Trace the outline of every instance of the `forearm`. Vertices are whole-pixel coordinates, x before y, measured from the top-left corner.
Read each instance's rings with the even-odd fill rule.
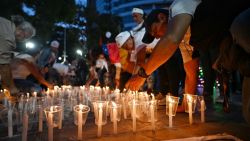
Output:
[[[160,40],[157,44],[152,53],[148,61],[145,65],[144,67],[146,74],[150,74],[155,70],[161,65],[169,59],[174,53],[178,47],[185,34],[186,33],[188,28],[190,25],[192,18],[192,16],[188,14],[180,14],[176,16],[170,21],[169,21],[167,29],[169,30],[166,33]]]
[[[155,71],[155,70],[170,58],[175,52],[178,47],[178,43],[174,42],[170,39],[169,38],[171,37],[165,37],[167,38],[162,38],[158,43],[154,49],[147,62],[143,67],[145,70],[146,74],[148,74],[148,75]]]
[[[121,67],[116,67],[116,70],[115,79],[119,80],[120,79]]]

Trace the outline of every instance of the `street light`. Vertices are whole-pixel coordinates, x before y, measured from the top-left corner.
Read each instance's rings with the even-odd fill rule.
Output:
[[[62,59],[62,57],[58,57],[58,60],[61,61]]]
[[[82,50],[78,49],[76,50],[76,54],[77,54],[81,56],[83,55]]]
[[[33,49],[35,46],[35,44],[31,42],[27,42],[25,45],[27,49]]]

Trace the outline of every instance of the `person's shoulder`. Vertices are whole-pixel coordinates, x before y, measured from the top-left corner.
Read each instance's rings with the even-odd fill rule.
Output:
[[[173,17],[179,14],[183,14],[184,13],[189,14],[193,16],[197,7],[201,2],[201,0],[176,0],[171,4],[170,9],[170,17]]]
[[[0,22],[3,23],[1,22],[11,23],[11,21],[3,17],[0,17]]]

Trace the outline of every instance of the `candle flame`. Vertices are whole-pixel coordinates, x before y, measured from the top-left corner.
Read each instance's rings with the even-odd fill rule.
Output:
[[[187,94],[187,98],[188,102],[192,102],[192,96],[188,95]]]
[[[152,92],[151,94],[152,100],[155,100],[155,98]]]
[[[117,104],[116,103],[112,101],[111,103],[113,108],[116,108],[117,106]]]
[[[84,105],[80,104],[79,107],[80,110],[83,110]]]
[[[98,106],[101,110],[103,106],[103,104],[102,103],[98,103]]]
[[[174,99],[171,98],[171,96],[168,96],[168,99],[169,103],[174,103]]]
[[[53,106],[50,107],[50,112],[53,112]]]
[[[37,92],[33,92],[33,96],[36,97],[37,97]]]

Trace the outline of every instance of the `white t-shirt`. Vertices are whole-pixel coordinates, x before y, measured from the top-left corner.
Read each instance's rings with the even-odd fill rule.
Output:
[[[70,68],[66,65],[59,63],[54,63],[52,67],[57,70],[60,75],[63,76],[67,74],[69,69]]]
[[[135,32],[132,31],[132,35],[134,39],[135,50],[133,51],[132,52],[130,57],[130,61],[132,62],[136,62],[136,55],[142,48],[146,46],[146,48],[154,48],[157,43],[159,40],[160,39],[155,39],[152,43],[148,44],[143,43],[142,40],[143,37],[146,31],[145,32],[145,27],[143,28],[139,31]]]
[[[177,15],[185,13],[194,16],[195,11],[197,7],[201,2],[201,0],[175,0],[171,5],[169,9],[169,19],[170,19],[176,16]]]
[[[14,79],[26,79],[27,76],[31,74],[31,73],[28,68],[24,65],[19,63],[19,62],[14,59],[11,62],[12,74]],[[31,55],[25,54],[19,54],[14,57],[18,59],[23,59],[31,63],[34,63],[34,59]]]

